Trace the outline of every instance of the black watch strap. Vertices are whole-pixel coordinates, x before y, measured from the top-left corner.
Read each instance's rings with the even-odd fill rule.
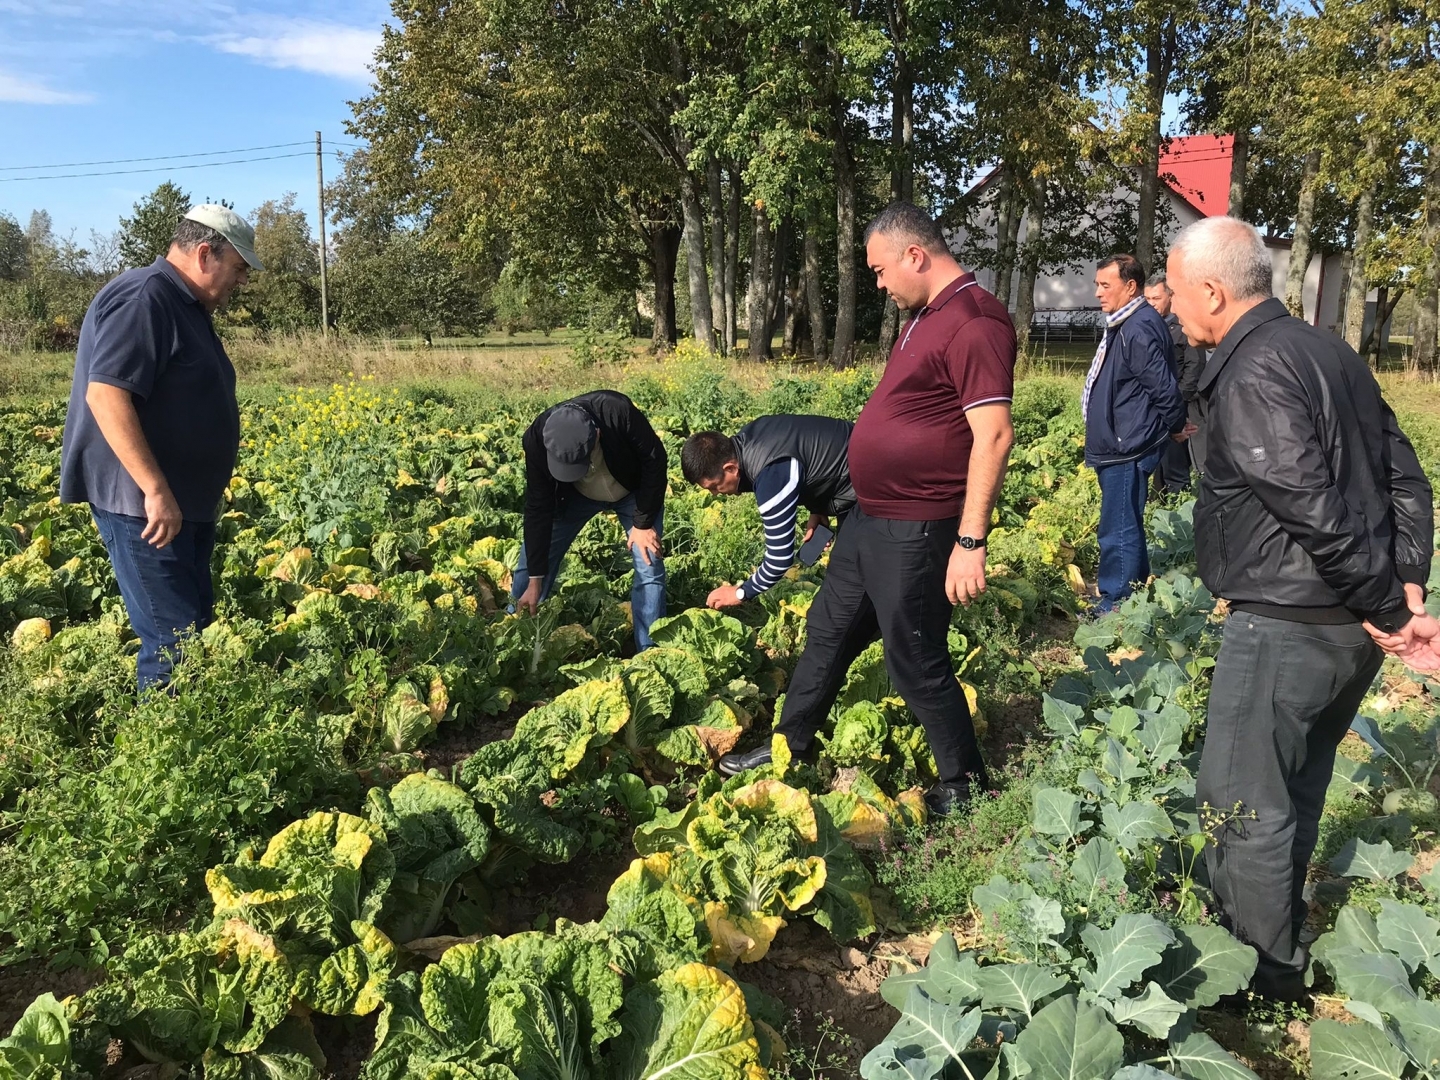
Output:
[[[984,537],[962,536],[957,537],[956,544],[962,548],[967,550],[971,550],[985,547],[986,541]]]

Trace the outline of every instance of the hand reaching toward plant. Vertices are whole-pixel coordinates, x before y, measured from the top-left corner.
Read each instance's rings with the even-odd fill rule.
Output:
[[[706,604],[708,608],[720,610],[724,608],[738,605],[742,602],[737,594],[737,587],[730,585],[722,585],[712,590],[707,597]]]

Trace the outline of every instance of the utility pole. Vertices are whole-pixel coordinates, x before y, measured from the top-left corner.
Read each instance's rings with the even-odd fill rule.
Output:
[[[322,337],[328,339],[328,304],[327,255],[325,229],[325,205],[323,175],[323,156],[321,131],[315,131],[317,181],[320,290],[322,321]]]

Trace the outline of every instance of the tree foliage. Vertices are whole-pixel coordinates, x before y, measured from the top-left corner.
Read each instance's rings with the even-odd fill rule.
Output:
[[[168,251],[173,234],[182,217],[193,205],[190,195],[172,182],[166,180],[134,205],[132,218],[121,218],[120,253],[124,267],[147,266]]]

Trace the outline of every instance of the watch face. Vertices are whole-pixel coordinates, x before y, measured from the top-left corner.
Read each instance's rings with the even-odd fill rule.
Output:
[[[973,538],[968,536],[963,536],[958,539],[959,545],[964,549],[969,550],[973,550],[975,546],[975,542]]]

